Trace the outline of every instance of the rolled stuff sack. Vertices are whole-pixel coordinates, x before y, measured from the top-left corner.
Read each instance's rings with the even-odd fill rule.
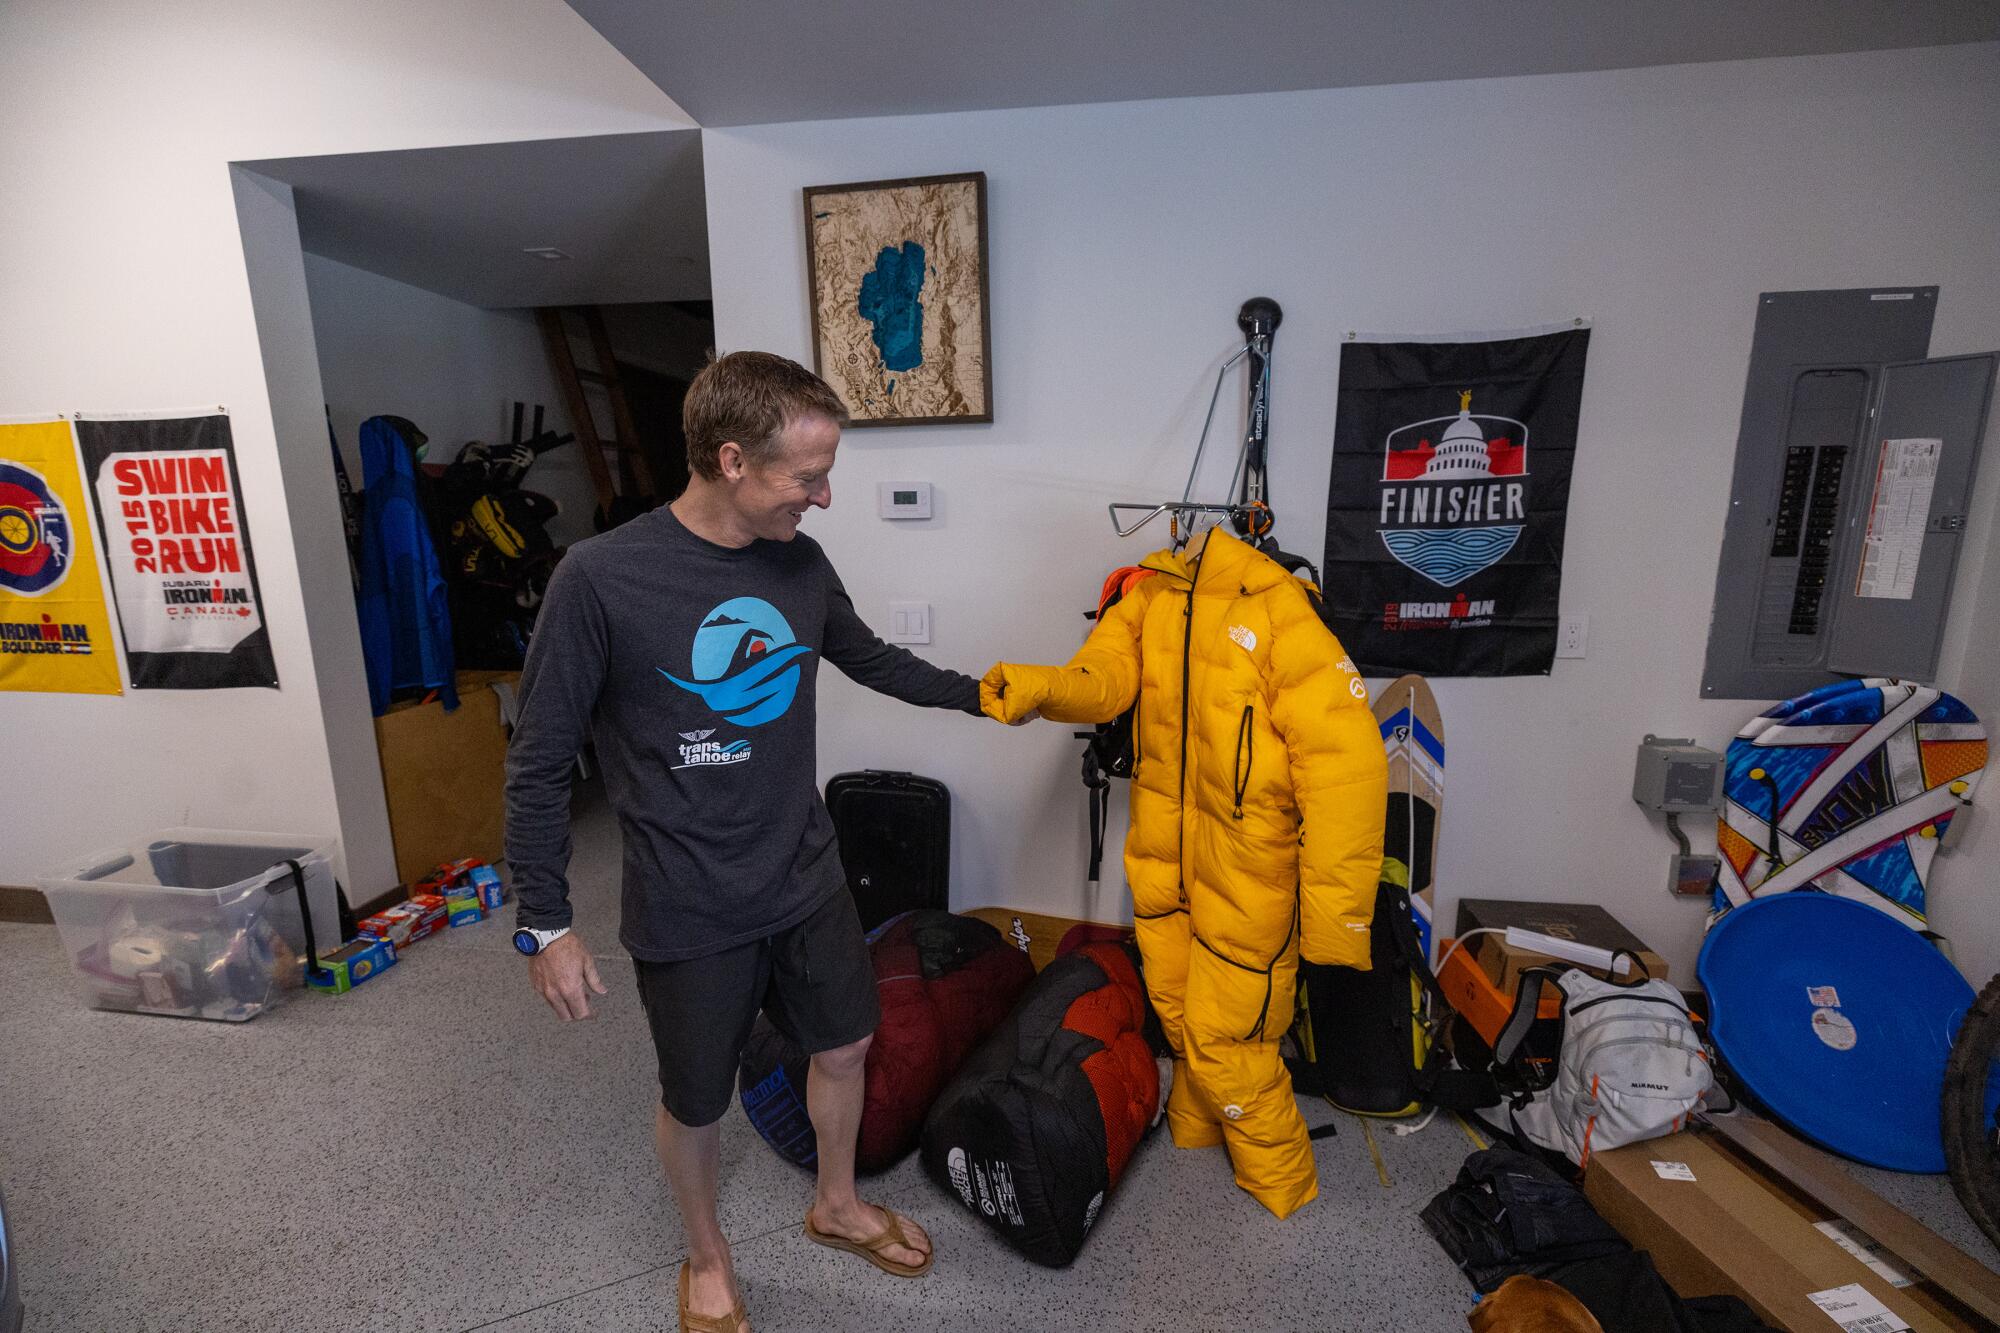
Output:
[[[917,910],[886,920],[869,938],[882,1018],[866,1059],[864,1107],[857,1148],[857,1168],[865,1173],[886,1169],[915,1148],[929,1106],[972,1050],[1005,1019],[1034,975],[1030,960],[985,922],[937,910]],[[817,1147],[806,1104],[809,1058],[760,1015],[740,1061],[739,1096],[751,1124],[781,1156],[803,1168],[817,1165]]]
[[[1123,945],[1097,941],[1053,960],[1037,977],[1014,1012],[968,1059],[933,1107],[923,1130],[922,1159],[927,1172],[1028,1259],[1052,1268],[1072,1262],[1159,1108],[1159,1074],[1144,1034],[1148,1008],[1137,968]]]

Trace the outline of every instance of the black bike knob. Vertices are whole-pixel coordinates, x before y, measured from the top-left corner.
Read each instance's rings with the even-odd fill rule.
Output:
[[[1246,338],[1269,337],[1274,334],[1282,319],[1282,311],[1277,302],[1267,297],[1260,296],[1248,299],[1240,309],[1237,322]]]

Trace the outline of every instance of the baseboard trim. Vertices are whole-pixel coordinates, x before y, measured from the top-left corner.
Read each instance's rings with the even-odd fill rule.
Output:
[[[54,919],[46,897],[40,890],[21,886],[0,885],[0,922],[51,924]]]
[[[398,886],[388,890],[365,902],[351,905],[354,916],[358,921],[406,901],[410,894],[405,886]]]

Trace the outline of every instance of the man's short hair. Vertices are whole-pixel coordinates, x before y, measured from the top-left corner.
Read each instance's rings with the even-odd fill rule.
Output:
[[[683,421],[689,470],[710,481],[720,478],[719,449],[726,442],[736,442],[751,462],[770,463],[780,450],[779,435],[786,426],[806,416],[822,416],[844,426],[850,415],[834,390],[812,372],[792,360],[767,352],[739,351],[718,357],[694,377],[683,402]]]

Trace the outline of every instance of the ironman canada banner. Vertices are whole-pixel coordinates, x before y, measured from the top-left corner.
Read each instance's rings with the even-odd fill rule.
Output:
[[[122,692],[113,639],[69,421],[58,420],[0,426],[0,690],[116,694]]]
[[[165,418],[78,417],[77,437],[95,502],[134,689],[191,689],[278,686],[243,509],[228,416],[207,414]]]
[[[1584,326],[1559,329],[1476,341],[1349,342],[1342,347],[1324,569],[1330,620],[1358,668],[1365,675],[1492,676],[1546,674],[1555,654],[1563,542],[1589,334]]]

